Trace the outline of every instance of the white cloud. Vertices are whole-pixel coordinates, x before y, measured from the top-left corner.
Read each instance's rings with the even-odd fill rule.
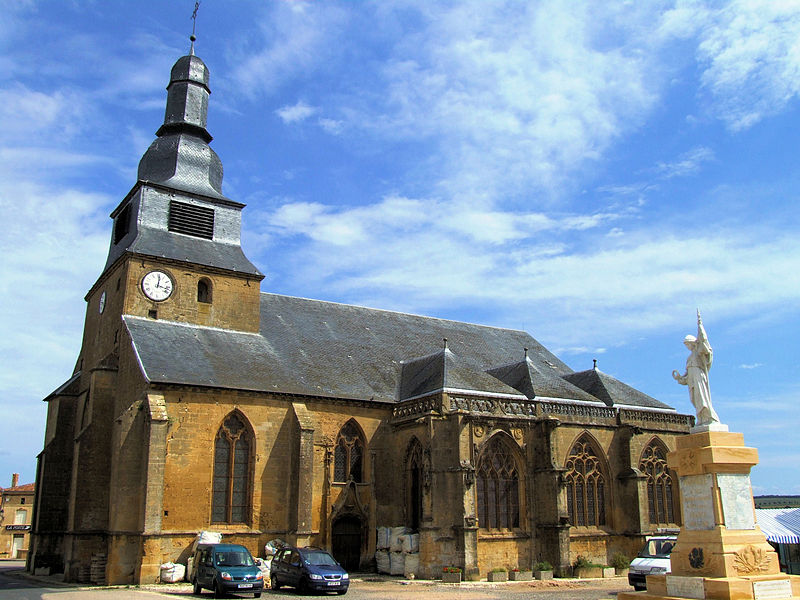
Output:
[[[681,222],[657,224],[620,235],[606,235],[604,218],[476,211],[457,212],[448,202],[390,197],[374,205],[338,210],[318,204],[287,203],[267,218],[277,239],[290,235],[305,235],[311,243],[295,238],[296,249],[290,270],[296,286],[315,290],[322,286],[356,302],[367,296],[379,305],[424,312],[454,305],[492,307],[499,322],[522,323],[530,313],[547,315],[535,329],[544,339],[557,338],[562,346],[601,344],[611,336],[626,338],[676,325],[673,319],[702,305],[718,318],[769,310],[788,310],[800,300],[800,289],[786,285],[785,273],[800,271],[800,254],[795,236],[784,234],[764,236],[755,228],[748,232],[722,229],[707,232],[701,237],[685,237]],[[567,320],[571,325],[565,333],[561,324]]]
[[[715,156],[713,150],[707,147],[700,146],[692,149],[684,153],[676,160],[672,162],[660,162],[656,165],[655,170],[656,174],[661,178],[666,179],[677,177],[682,177],[698,173],[704,163],[714,160]]]
[[[800,3],[796,0],[737,0],[714,12],[701,30],[697,56],[703,68],[701,82],[712,98],[712,111],[734,131],[747,128],[764,118],[778,113],[800,93]]]
[[[285,106],[275,111],[285,124],[291,124],[301,122],[313,115],[319,110],[315,107],[313,107],[300,100],[295,105]]]
[[[759,368],[765,365],[762,364],[764,363],[753,363],[751,364],[740,364],[739,367],[740,369],[751,370]]]

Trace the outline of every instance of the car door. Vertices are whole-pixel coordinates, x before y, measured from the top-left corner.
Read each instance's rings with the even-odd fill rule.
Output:
[[[280,584],[288,583],[286,568],[286,563],[285,558],[288,556],[289,550],[279,550],[272,562],[271,567],[271,575],[275,577]]]
[[[291,549],[286,557],[286,561],[287,577],[289,585],[297,587],[302,575],[302,561],[299,553],[297,550]]]

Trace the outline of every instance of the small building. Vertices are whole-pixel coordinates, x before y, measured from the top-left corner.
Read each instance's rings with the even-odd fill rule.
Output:
[[[781,570],[786,573],[800,575],[800,508],[779,508],[775,509],[757,508],[756,513],[758,525],[778,554]]]
[[[28,554],[35,492],[35,487],[33,483],[18,485],[19,474],[13,473],[11,487],[0,490],[0,559],[26,559]]]

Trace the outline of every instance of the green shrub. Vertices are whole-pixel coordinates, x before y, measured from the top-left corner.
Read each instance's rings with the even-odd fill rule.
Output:
[[[496,573],[507,572],[507,569],[502,567],[495,567],[497,568],[493,568],[491,572]]]
[[[579,554],[573,566],[575,569],[580,568],[601,567],[603,566],[596,563],[591,562],[585,557]]]
[[[535,569],[533,570],[540,571],[551,571],[553,570],[553,566],[547,561],[541,561],[537,563],[536,562]]]
[[[630,560],[627,556],[620,552],[613,553],[609,566],[615,567],[613,568],[618,569],[623,569],[628,568],[630,564]]]

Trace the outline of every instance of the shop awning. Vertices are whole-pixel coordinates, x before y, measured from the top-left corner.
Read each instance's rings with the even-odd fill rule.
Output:
[[[800,508],[784,508],[780,509],[756,509],[756,518],[759,526],[769,541],[777,543],[792,544],[796,544],[800,543]]]

